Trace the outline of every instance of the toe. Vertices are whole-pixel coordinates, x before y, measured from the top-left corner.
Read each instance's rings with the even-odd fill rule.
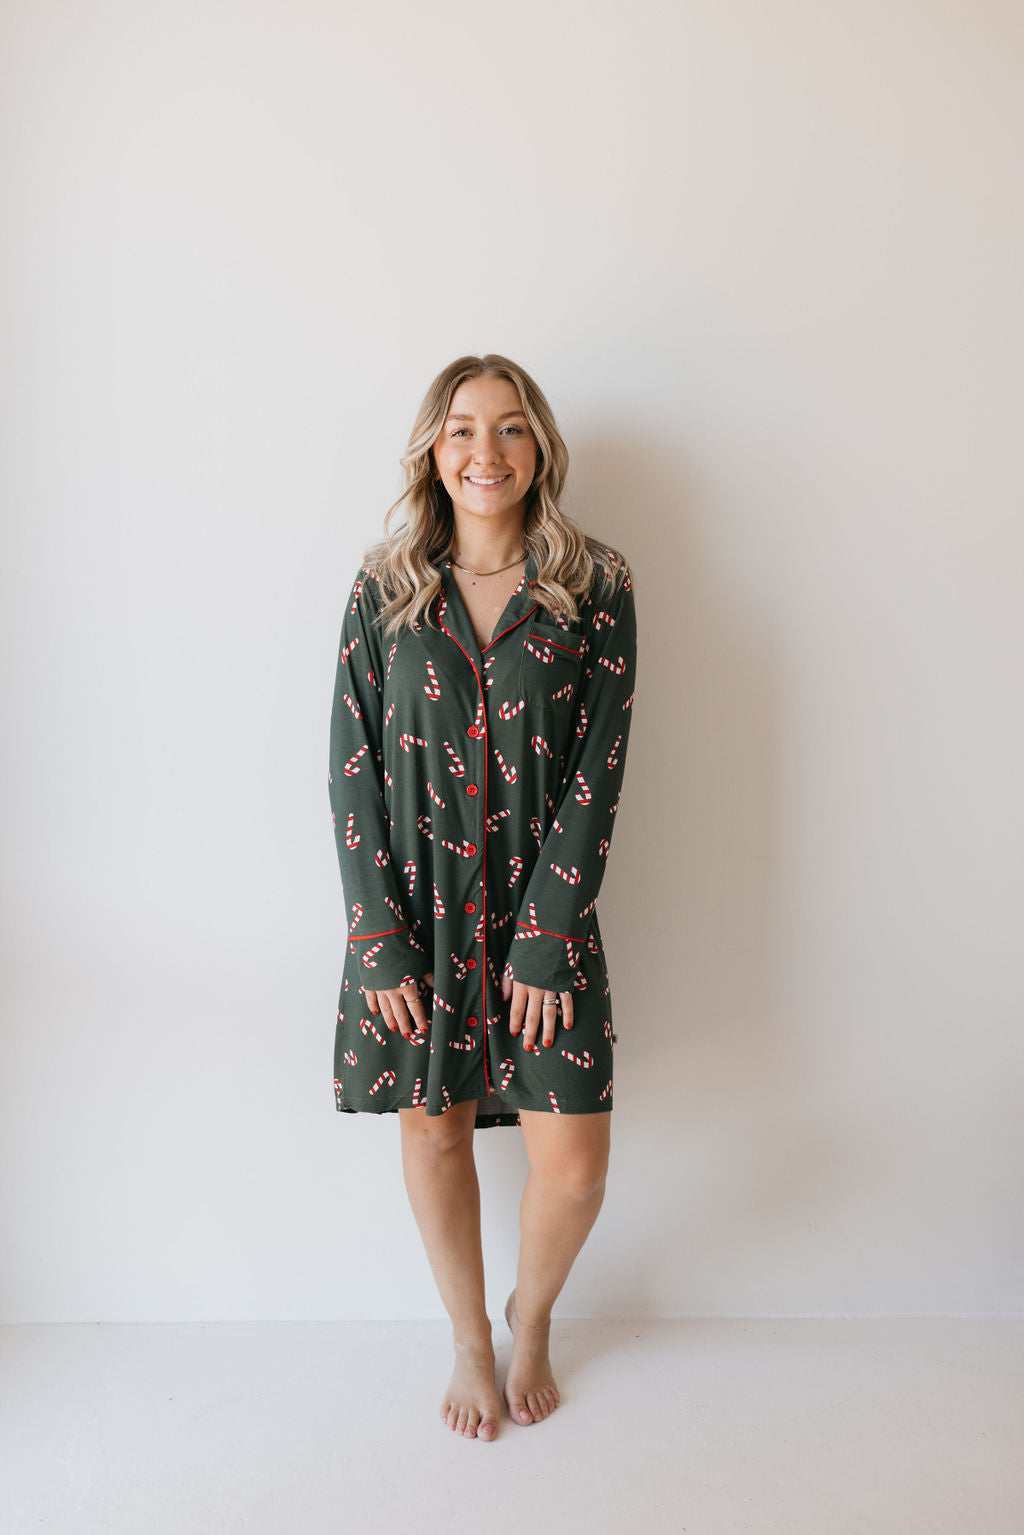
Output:
[[[478,1436],[483,1439],[493,1439],[497,1431],[497,1424],[491,1421],[486,1419],[480,1424]]]
[[[463,1407],[458,1413],[457,1424],[457,1431],[461,1434],[465,1433],[466,1426],[468,1419],[468,1411]]]
[[[480,1412],[476,1409],[470,1409],[465,1432],[467,1437],[471,1438],[476,1437],[480,1420]]]

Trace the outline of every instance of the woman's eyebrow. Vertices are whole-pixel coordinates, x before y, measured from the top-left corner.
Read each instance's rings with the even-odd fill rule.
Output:
[[[474,419],[474,416],[458,413],[451,413],[447,419],[451,420],[470,421]],[[516,415],[525,419],[525,414],[520,410],[514,410],[502,414],[496,419],[503,420]]]

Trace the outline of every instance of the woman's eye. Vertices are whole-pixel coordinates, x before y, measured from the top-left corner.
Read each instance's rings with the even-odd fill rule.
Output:
[[[517,426],[511,425],[502,429],[517,435],[522,435],[522,429]]]
[[[463,432],[469,430],[465,428],[459,428],[452,431],[451,436],[452,438],[459,436]]]

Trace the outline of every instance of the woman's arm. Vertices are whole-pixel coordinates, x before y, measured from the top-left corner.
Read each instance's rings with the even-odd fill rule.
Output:
[[[625,767],[635,683],[637,635],[632,583],[628,578],[616,589],[599,574],[589,612],[588,641],[577,711],[577,733],[567,756],[556,813],[522,899],[521,914],[508,955],[505,974],[522,983],[561,992],[573,988],[577,961],[606,868]]]
[[[376,584],[364,568],[355,580],[342,626],[330,731],[329,790],[337,849],[349,921],[347,940],[351,951],[359,956],[359,971],[364,987],[380,992],[417,981],[429,970],[429,957],[415,941],[402,905],[399,884],[390,858],[388,814],[383,795],[382,640],[376,624]]]

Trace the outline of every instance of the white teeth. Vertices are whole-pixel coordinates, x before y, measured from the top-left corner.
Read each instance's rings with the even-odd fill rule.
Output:
[[[501,482],[509,476],[500,476],[487,478],[477,477],[467,477],[472,484],[485,485],[496,484]]]

